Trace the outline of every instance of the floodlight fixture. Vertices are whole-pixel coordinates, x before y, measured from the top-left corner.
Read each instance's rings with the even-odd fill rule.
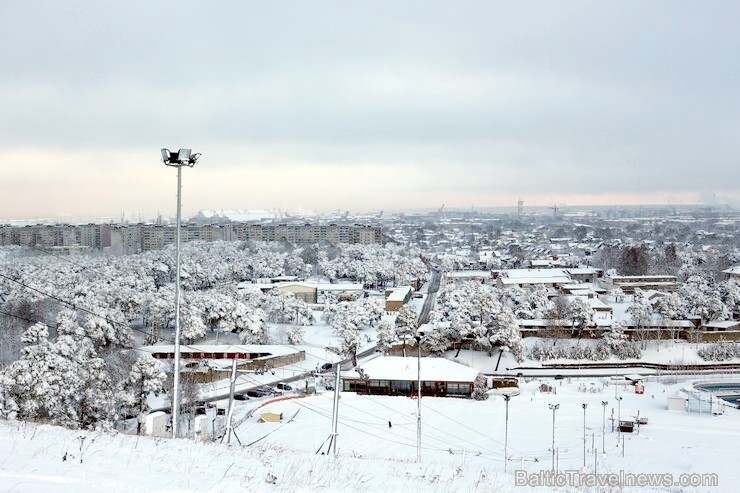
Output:
[[[192,153],[192,149],[184,148],[182,148],[178,150],[178,161],[182,164],[189,161],[190,157]]]

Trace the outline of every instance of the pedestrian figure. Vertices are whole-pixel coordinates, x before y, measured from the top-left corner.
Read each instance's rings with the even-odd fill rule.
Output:
[[[392,425],[391,421],[388,421],[389,430],[391,427],[392,429]]]

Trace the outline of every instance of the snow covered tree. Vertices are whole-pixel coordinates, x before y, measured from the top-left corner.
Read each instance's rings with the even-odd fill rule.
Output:
[[[294,325],[290,330],[288,334],[288,338],[289,344],[295,345],[304,343],[304,338],[305,332],[302,326],[298,325]]]
[[[473,396],[474,400],[484,400],[488,399],[487,386],[487,380],[484,374],[479,374],[474,381]]]
[[[41,324],[35,324],[23,334],[24,347],[21,357],[2,372],[2,386],[5,394],[4,413],[14,415],[21,419],[38,420],[47,420],[53,423],[67,426],[84,427],[106,426],[110,421],[115,405],[104,361],[96,355],[92,341],[82,334],[84,329],[74,330],[69,327],[52,343],[48,341],[48,329]]]
[[[122,383],[119,396],[121,400],[123,412],[128,415],[137,414],[137,434],[141,433],[141,426],[144,422],[149,409],[147,398],[149,394],[159,395],[165,391],[166,374],[161,363],[149,355],[145,354],[139,357],[134,364],[129,375]]]
[[[361,341],[358,328],[349,318],[341,317],[334,320],[333,330],[341,339],[341,353],[346,358],[351,358],[354,366],[357,365],[356,357]]]
[[[657,307],[657,310],[660,316],[666,323],[669,327],[671,339],[675,339],[677,326],[676,325],[676,321],[686,318],[686,307],[681,297],[676,293],[669,293],[659,299]]]
[[[422,341],[423,346],[431,353],[437,356],[441,356],[451,345],[451,341],[449,327],[443,326],[438,326],[433,330],[427,332]]]
[[[418,328],[418,315],[415,307],[411,304],[404,304],[399,310],[395,321],[396,333],[397,338],[403,339],[403,356],[406,356],[406,340],[409,336],[413,336],[416,332]]]
[[[573,297],[568,304],[567,310],[569,319],[572,323],[572,326],[576,336],[580,339],[583,335],[583,331],[596,326],[595,317],[595,312],[594,310],[587,300],[580,297]]]
[[[604,348],[610,353],[620,359],[636,358],[640,358],[641,354],[639,347],[624,333],[625,326],[621,321],[615,320],[612,324],[610,330],[604,334],[599,348]],[[604,349],[596,349],[598,351]]]
[[[389,350],[392,346],[393,342],[397,341],[397,334],[395,329],[393,325],[386,321],[382,321],[378,326],[377,331],[377,342],[379,349],[385,352]]]
[[[624,302],[623,301],[625,297],[625,293],[623,291],[620,287],[615,287],[609,291],[609,296],[613,297],[615,302],[618,303]]]
[[[189,344],[205,336],[206,332],[206,325],[203,317],[203,313],[198,307],[193,304],[185,304],[181,306],[181,317],[180,321],[181,329],[181,337]]]
[[[253,308],[240,316],[240,321],[235,328],[235,331],[238,332],[240,340],[243,344],[268,344],[267,326],[265,322],[265,315],[263,310],[259,308]]]
[[[636,337],[640,342],[641,349],[646,349],[648,335],[647,330],[651,321],[652,315],[652,308],[649,301],[640,288],[635,288],[632,302],[627,310],[630,315],[635,326],[635,333]]]

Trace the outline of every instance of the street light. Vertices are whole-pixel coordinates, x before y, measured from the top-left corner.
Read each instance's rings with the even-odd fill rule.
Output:
[[[549,404],[549,408],[553,411],[552,428],[552,470],[555,471],[555,411],[559,408],[559,404]]]
[[[511,395],[505,394],[503,396],[506,404],[505,421],[505,451],[504,456],[505,474],[508,470],[508,428],[509,406],[509,402],[511,398]]]
[[[422,436],[421,419],[421,400],[422,396],[421,377],[421,341],[424,336],[424,331],[417,331],[415,337],[417,348],[417,383],[418,387],[417,404],[417,462],[421,463],[421,440]]]
[[[180,247],[181,239],[180,235],[181,221],[181,171],[183,166],[193,167],[200,157],[200,153],[192,154],[192,149],[179,149],[177,153],[170,152],[167,148],[161,148],[162,161],[165,165],[177,168],[177,196],[176,241],[176,275],[175,298],[175,345],[173,399],[173,423],[172,427],[173,437],[177,438],[179,434],[180,392],[180,307],[181,270]]]
[[[582,405],[583,411],[583,465],[585,471],[586,463],[586,413],[587,403],[583,403]]]
[[[618,398],[617,396],[618,408],[618,418],[617,423],[618,435],[621,434],[621,402],[623,398],[620,395]]]
[[[607,404],[608,406],[608,401],[601,401],[602,406],[603,410],[602,421],[602,453],[605,453],[605,411]]]

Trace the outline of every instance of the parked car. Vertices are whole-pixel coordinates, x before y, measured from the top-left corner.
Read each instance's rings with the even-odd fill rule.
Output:
[[[258,389],[254,389],[252,390],[248,390],[246,393],[247,396],[257,398],[263,397],[267,395],[266,393]]]
[[[331,363],[326,363],[321,366],[322,371],[323,370],[331,370],[333,366],[333,364]]]
[[[277,384],[277,388],[278,390],[291,391],[293,390],[292,386],[289,385],[281,382]]]
[[[234,399],[237,400],[249,400],[249,398],[247,395],[241,394],[234,394]]]

